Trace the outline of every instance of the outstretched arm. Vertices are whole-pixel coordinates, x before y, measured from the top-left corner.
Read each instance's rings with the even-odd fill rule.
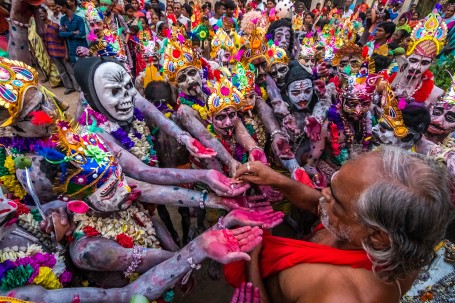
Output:
[[[116,156],[126,175],[138,180],[154,184],[171,185],[188,183],[201,182],[205,183],[215,192],[219,195],[228,196],[235,196],[243,193],[248,187],[244,184],[237,184],[217,171],[211,170],[196,170],[186,169],[164,168],[151,167],[147,165],[115,143],[114,138],[108,134],[104,133],[100,134],[103,139],[106,147],[112,154]]]

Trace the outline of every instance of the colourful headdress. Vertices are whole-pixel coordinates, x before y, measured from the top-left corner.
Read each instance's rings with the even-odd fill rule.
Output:
[[[419,22],[414,28],[411,34],[411,41],[408,48],[406,55],[416,54],[428,57],[433,57],[437,55],[441,50],[444,45],[447,34],[447,26],[445,22],[436,10],[431,13],[424,19]]]
[[[343,74],[343,76],[347,78],[347,86],[343,87],[340,96],[344,99],[357,99],[364,100],[371,99],[376,88],[377,83],[382,77],[375,74],[368,74],[368,69],[366,69],[366,74],[361,74],[353,75]]]
[[[113,156],[105,148],[102,142],[97,135],[92,133],[82,136],[77,133],[76,128],[66,121],[61,120],[57,122],[56,132],[51,139],[57,143],[61,152],[55,149],[47,148],[38,149],[38,153],[44,157],[50,164],[60,165],[61,171],[54,185],[56,192],[79,200],[83,200],[92,194],[99,188],[104,185],[110,176],[114,175],[120,180],[122,173],[121,168]]]
[[[86,13],[86,20],[87,20],[89,24],[95,23],[103,21],[103,14],[94,6],[92,2],[88,1],[84,2],[83,1],[82,5],[85,9]]]
[[[127,59],[123,45],[123,43],[120,38],[118,34],[108,29],[102,29],[102,37],[95,43],[90,46],[89,51],[91,55],[96,55],[102,57],[108,56],[109,57],[114,57],[121,62],[125,62]]]
[[[245,45],[241,48],[240,52],[242,52],[241,58],[240,60],[242,64],[247,65],[255,59],[262,57],[267,60],[266,51],[267,53],[268,46],[264,38],[265,37],[265,33],[264,29],[256,27],[248,37],[245,41]]]
[[[211,45],[211,50],[210,54],[211,58],[215,58],[220,50],[223,49],[234,55],[236,51],[236,47],[235,47],[234,43],[227,33],[221,28],[219,28],[216,32],[216,33],[212,40]]]
[[[228,107],[233,107],[237,110],[241,110],[243,105],[243,97],[241,93],[232,83],[228,78],[223,77],[218,81],[217,81],[212,90],[212,93],[209,97],[206,104],[207,108],[208,115],[212,117],[218,113],[222,110]]]
[[[8,111],[8,116],[2,119],[0,127],[4,127],[12,124],[19,115],[23,107],[24,97],[25,94],[29,88],[38,88],[38,75],[35,69],[19,61],[11,60],[4,58],[0,58],[0,106]]]
[[[267,51],[266,53],[269,64],[269,68],[276,64],[280,63],[287,64],[289,63],[289,59],[287,55],[285,50],[275,45],[272,45]]]
[[[295,31],[302,31],[303,27],[303,15],[295,14],[292,20],[292,29]]]
[[[302,58],[305,57],[314,57],[314,56],[316,52],[316,44],[313,37],[305,37],[302,41],[300,48],[300,55]]]
[[[234,70],[234,73],[231,80],[233,85],[241,92],[244,97],[251,93],[255,91],[255,87],[254,83],[255,83],[254,67],[250,64],[246,69],[241,63],[237,63]],[[252,107],[248,107],[246,103],[244,102],[242,110],[245,111],[252,109]]]
[[[182,70],[189,67],[193,67],[197,69],[201,69],[202,65],[201,60],[199,56],[193,52],[192,46],[190,41],[186,40],[180,45],[174,41],[169,41],[166,47],[164,55],[164,64],[163,66],[164,70],[163,74],[166,75],[168,81],[172,84],[176,84],[177,80],[177,74]]]
[[[341,59],[345,56],[350,56],[348,55],[354,56],[358,56],[362,58],[362,51],[361,47],[357,45],[350,41],[349,41],[336,51],[333,58],[332,63],[333,66],[338,66],[340,62]]]
[[[382,99],[382,105],[383,113],[380,117],[383,119],[393,128],[395,136],[399,138],[403,138],[408,134],[408,130],[405,125],[402,112],[399,107],[399,102],[394,93],[389,83],[387,83],[385,90],[386,95]]]

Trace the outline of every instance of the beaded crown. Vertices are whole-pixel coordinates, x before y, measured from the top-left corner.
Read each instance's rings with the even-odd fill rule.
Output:
[[[212,40],[211,45],[211,50],[210,54],[211,58],[215,58],[220,50],[223,49],[229,52],[233,55],[237,52],[236,48],[233,41],[225,31],[221,28],[219,28],[216,32],[216,33]]]
[[[36,70],[20,61],[10,60],[6,58],[0,57],[0,107],[6,109],[8,114],[0,120],[0,127],[4,127],[12,124],[19,115],[23,107],[24,97],[28,89],[33,88],[38,88],[38,75]]]
[[[289,63],[289,59],[287,55],[285,50],[275,45],[273,45],[266,51],[268,61],[269,63],[269,68],[276,64],[280,63],[287,64]]]
[[[113,156],[107,151],[102,142],[97,135],[93,133],[89,133],[85,135],[79,135],[76,127],[69,122],[60,119],[56,124],[56,130],[51,138],[58,146],[62,152],[48,148],[44,148],[39,152],[50,164],[60,164],[62,168],[54,186],[56,192],[67,195],[75,199],[83,200],[92,194],[98,189],[104,185],[111,175],[115,175],[120,182],[122,174],[121,168]],[[114,182],[107,190],[112,189],[119,182]],[[70,162],[70,169],[66,164]]]
[[[177,74],[182,70],[189,67],[194,67],[197,69],[201,69],[202,65],[200,57],[194,52],[192,48],[191,41],[185,39],[185,42],[180,45],[173,41],[169,41],[166,47],[164,54],[163,74],[166,75],[167,79],[170,83],[175,85],[177,81]]]
[[[383,112],[381,115],[381,119],[385,120],[389,126],[393,128],[395,136],[399,138],[403,138],[408,134],[408,130],[404,122],[402,112],[399,108],[398,103],[399,103],[389,83],[387,83],[385,90],[385,97],[384,95],[381,102],[382,104]]]
[[[254,92],[255,75],[254,74],[254,66],[248,65],[250,66],[244,67],[241,63],[237,63],[235,67],[234,73],[231,79],[233,85],[241,92],[244,97],[247,97],[250,93]],[[247,111],[253,108],[252,105],[243,102],[242,111]]]
[[[228,78],[223,77],[218,81],[216,82],[212,90],[212,93],[209,97],[206,104],[208,115],[212,117],[218,113],[222,110],[229,107],[233,107],[237,110],[241,110],[243,105],[243,97],[241,93],[232,83]]]
[[[241,49],[243,52],[240,60],[242,64],[246,65],[250,63],[254,60],[261,57],[267,59],[266,53],[268,49],[268,46],[264,38],[265,36],[265,29],[261,28],[256,27],[256,28],[252,30],[251,34],[245,39],[245,44]]]
[[[433,57],[439,53],[444,45],[447,34],[447,26],[445,22],[436,10],[435,10],[426,17],[426,18],[420,21],[414,28],[411,34],[411,41],[408,48],[406,55],[408,56],[414,53],[420,55],[428,57]]]

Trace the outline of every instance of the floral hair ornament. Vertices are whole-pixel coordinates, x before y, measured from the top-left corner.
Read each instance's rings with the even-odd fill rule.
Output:
[[[221,28],[219,28],[216,32],[216,33],[212,40],[211,45],[211,50],[210,54],[211,58],[215,58],[216,57],[218,52],[222,49],[227,51],[232,54],[233,54],[237,51],[233,41],[225,31]]]
[[[169,40],[164,53],[164,61],[163,68],[164,70],[163,74],[166,75],[168,81],[172,84],[177,84],[177,74],[181,71],[189,67],[193,67],[199,70],[202,68],[201,58],[195,53],[194,54],[190,40],[184,40],[184,43],[179,44],[174,40]]]
[[[445,22],[436,10],[435,10],[426,17],[426,18],[420,21],[414,28],[411,34],[411,41],[409,45],[408,50],[406,54],[408,56],[414,53],[415,54],[427,57],[433,57],[440,53],[441,50],[444,45],[447,34],[447,26]]]
[[[36,151],[49,163],[60,166],[60,173],[54,184],[55,191],[60,194],[76,200],[83,200],[92,194],[98,189],[103,186],[110,176],[115,175],[121,183],[122,171],[120,166],[115,159],[105,148],[102,142],[96,134],[90,133],[82,136],[77,133],[77,128],[72,123],[62,120],[58,120],[55,132],[51,138],[57,144],[60,149],[58,150],[50,148],[41,148]],[[118,186],[116,181],[113,186]]]
[[[0,108],[7,111],[7,113],[1,116],[5,117],[0,122],[1,123],[0,127],[3,127],[11,125],[19,115],[23,107],[24,97],[29,88],[34,88],[38,89],[38,75],[35,69],[19,61],[11,60],[4,58],[0,58]]]
[[[235,67],[235,71],[231,79],[232,83],[242,94],[245,98],[249,94],[255,91],[255,87],[254,85],[255,81],[254,68],[251,64],[246,69],[241,63],[237,63]],[[245,102],[243,103],[242,111],[247,111],[252,109],[253,107]]]
[[[392,127],[394,131],[394,135],[399,138],[403,138],[408,134],[408,130],[404,123],[403,117],[399,102],[394,93],[389,83],[387,83],[381,102],[382,106],[383,112],[379,121],[383,120],[391,127]]]
[[[206,104],[208,115],[212,117],[218,113],[222,110],[229,107],[234,107],[237,111],[242,109],[244,99],[241,93],[232,83],[228,78],[222,77],[215,84],[212,90],[212,93],[209,97]]]

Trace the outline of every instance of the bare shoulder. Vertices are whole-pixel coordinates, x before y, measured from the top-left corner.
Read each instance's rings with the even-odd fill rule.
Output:
[[[300,264],[291,268],[285,270],[279,273],[278,278],[279,283],[282,293],[288,302],[296,302],[300,303],[307,302],[315,302],[330,303],[335,302],[339,303],[350,302],[371,302],[371,298],[382,298],[385,290],[382,284],[370,271],[363,269],[354,269],[349,267],[324,264]]]

